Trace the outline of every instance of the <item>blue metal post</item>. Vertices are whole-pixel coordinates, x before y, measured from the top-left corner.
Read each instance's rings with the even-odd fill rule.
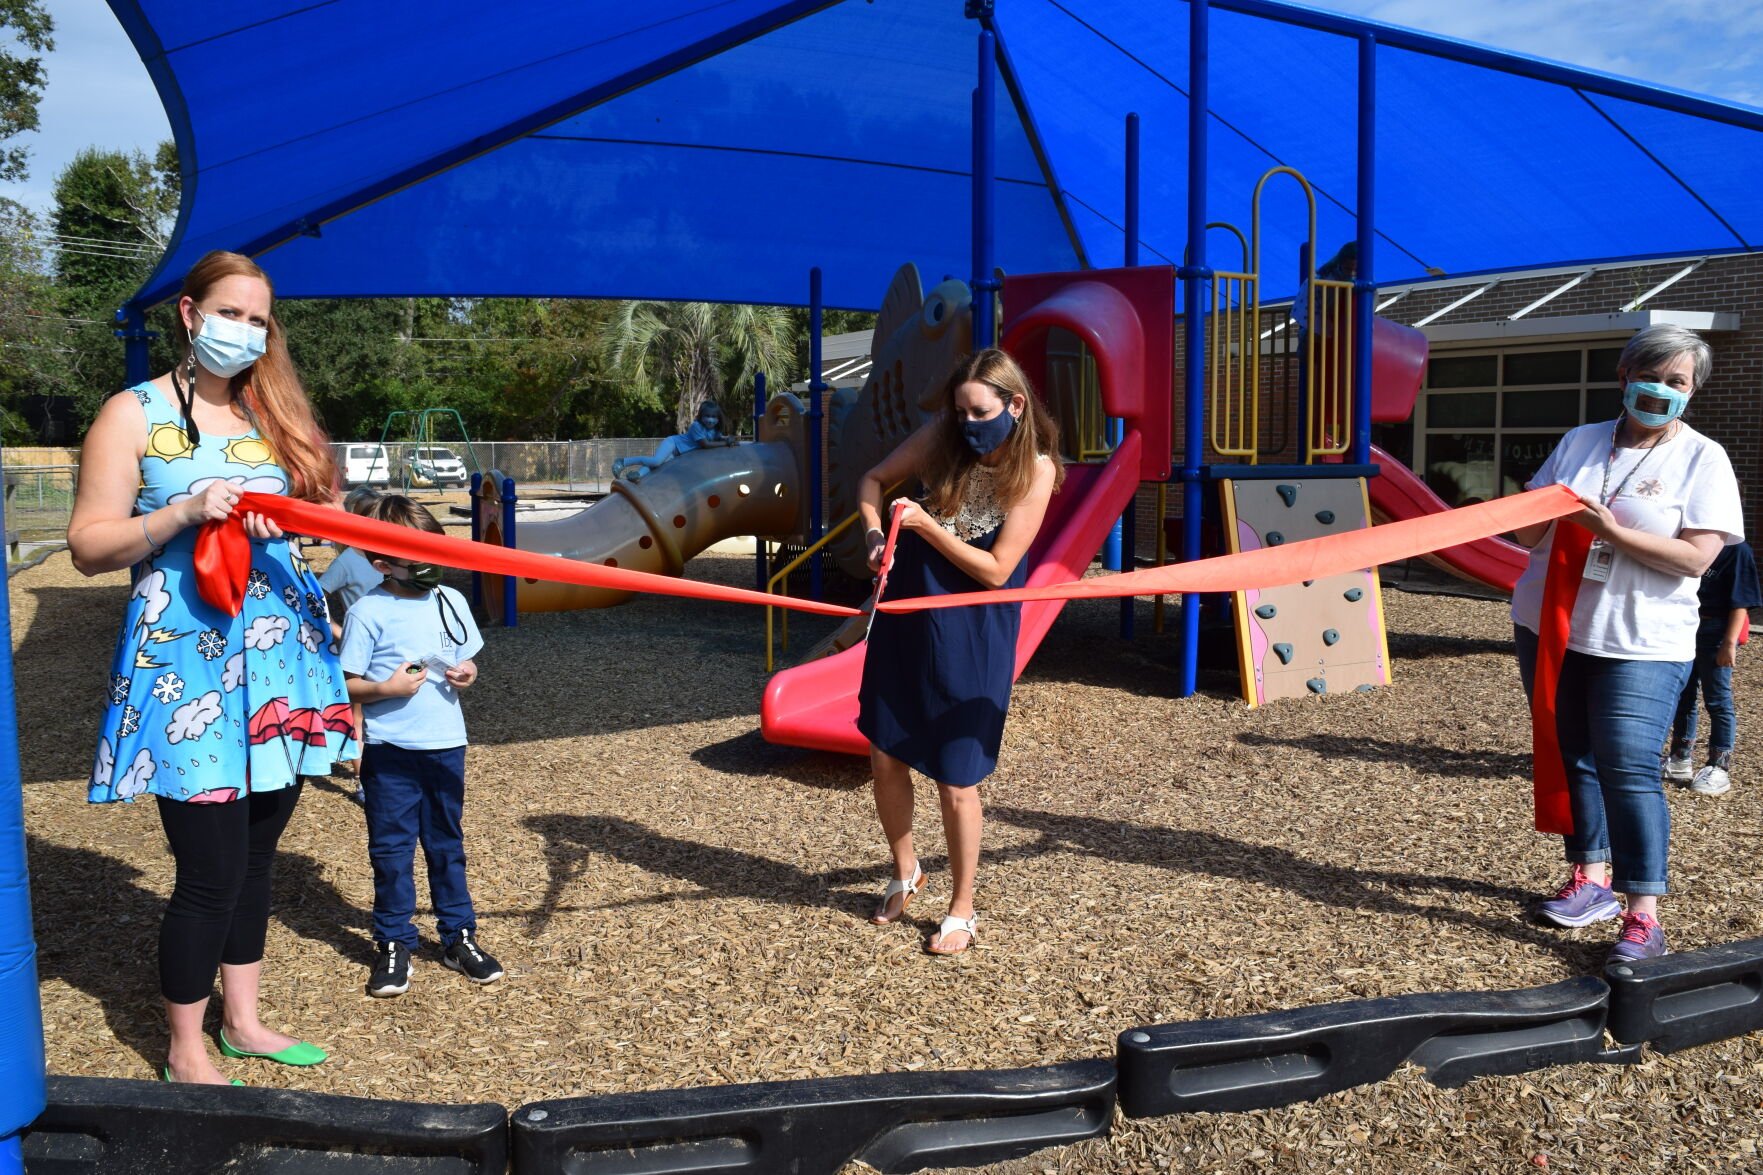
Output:
[[[1130,112],[1126,119],[1125,164],[1125,238],[1123,264],[1131,268],[1139,264],[1140,214],[1140,186],[1139,115]],[[1135,560],[1136,496],[1127,505],[1121,517],[1116,522],[1109,540],[1114,549],[1115,565],[1120,570],[1133,570]],[[1133,636],[1136,602],[1135,597],[1123,597],[1120,602],[1120,637],[1128,640]],[[1118,446],[1124,438],[1124,421],[1114,418],[1109,421],[1111,446]],[[1107,547],[1104,548],[1104,566],[1107,566]]]
[[[1354,464],[1367,464],[1370,459],[1372,372],[1372,339],[1375,302],[1374,266],[1375,224],[1376,40],[1369,32],[1359,38],[1358,68],[1357,253],[1354,286],[1353,433],[1349,459]]]
[[[972,100],[973,139],[972,198],[973,339],[976,350],[991,347],[995,342],[996,295],[999,285],[994,276],[995,170],[995,37],[989,28],[982,28],[978,41],[978,77]]]
[[[43,1032],[31,911],[17,739],[10,614],[5,571],[0,569],[0,1173],[23,1171],[18,1134],[41,1114],[46,1102]],[[0,533],[4,532],[4,504],[0,495]]]
[[[516,549],[516,510],[517,498],[514,479],[510,477],[503,477],[501,491],[503,542],[508,549]],[[517,599],[518,579],[511,575],[504,575],[502,579],[503,589],[502,609],[504,626],[511,628],[518,625],[518,610]]]
[[[474,543],[482,540],[482,512],[484,508],[480,495],[484,476],[481,471],[474,471],[470,476],[469,488],[470,514],[470,538]],[[471,573],[471,602],[475,612],[483,608],[482,573],[475,570]]]
[[[1187,263],[1179,271],[1184,284],[1184,428],[1182,557],[1186,562],[1201,558],[1201,518],[1204,486],[1201,481],[1204,452],[1204,368],[1205,350],[1204,289],[1213,275],[1206,264],[1208,153],[1209,52],[1209,0],[1189,0],[1189,106],[1187,219]],[[1193,696],[1197,689],[1200,601],[1198,593],[1182,593],[1182,661],[1179,688],[1181,697]]]
[[[760,426],[764,418],[767,405],[766,377],[762,371],[754,375],[754,406],[753,415],[755,444],[760,440]],[[769,570],[765,538],[755,535],[756,557],[756,581],[755,590],[763,592],[766,588]]]
[[[1298,446],[1294,457],[1297,464],[1307,461],[1309,430],[1311,389],[1307,358],[1306,339],[1311,326],[1308,320],[1308,307],[1304,306],[1304,320],[1297,333],[1295,343],[1297,350],[1297,424]],[[1310,245],[1306,242],[1298,247],[1298,295],[1293,307],[1295,316],[1308,296],[1312,261]]]
[[[823,447],[822,419],[823,415],[822,346],[823,323],[822,272],[818,266],[810,270],[811,347],[810,364],[808,424],[809,528],[807,539],[810,546],[819,541],[822,531]],[[818,553],[809,562],[811,599],[822,599],[822,560]]]
[[[137,307],[129,306],[116,310],[115,321],[120,325],[112,333],[124,341],[125,355],[125,380],[131,385],[147,381],[151,377],[148,349],[150,340],[157,337],[157,333],[146,330],[144,312]]]

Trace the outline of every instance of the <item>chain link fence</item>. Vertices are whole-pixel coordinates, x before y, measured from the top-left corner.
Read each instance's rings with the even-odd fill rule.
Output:
[[[6,467],[4,471],[6,540],[9,545],[64,541],[77,487],[78,465],[46,465],[37,466]]]
[[[604,492],[612,479],[612,463],[622,457],[652,454],[661,441],[661,437],[626,437],[563,441],[440,443],[422,446],[412,442],[352,442],[332,445],[346,483],[428,488],[441,484],[467,484],[471,473],[497,471],[514,478],[520,487],[546,488],[574,492]]]

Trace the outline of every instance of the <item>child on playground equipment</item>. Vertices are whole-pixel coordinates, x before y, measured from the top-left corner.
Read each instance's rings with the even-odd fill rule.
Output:
[[[614,461],[612,469],[615,478],[622,475],[633,481],[639,480],[655,469],[682,453],[702,448],[731,447],[740,443],[735,439],[721,434],[722,410],[714,400],[706,400],[700,405],[694,421],[684,433],[663,439],[651,457],[636,456],[619,458]]]
[[[952,887],[947,915],[924,948],[933,955],[954,955],[966,951],[975,939],[974,888],[983,818],[977,786],[995,768],[1014,675],[1020,604],[1004,603],[905,614],[877,613],[870,632],[859,695],[859,729],[870,742],[877,812],[893,858],[893,874],[870,921],[882,926],[899,920],[924,881],[912,841],[913,768],[937,782],[944,822]],[[900,531],[888,585],[901,597],[981,591],[1022,586],[1027,574],[1024,559],[1064,473],[1058,457],[1057,430],[1014,360],[1001,350],[987,349],[963,359],[949,376],[942,396],[944,408],[860,480],[859,493],[871,568],[879,570],[886,539],[881,520],[883,488],[916,476],[927,490],[923,501],[896,500]]]
[[[328,568],[318,579],[328,601],[333,650],[339,645],[343,634],[342,619],[361,595],[379,585],[383,577],[369,564],[366,556],[353,548],[342,546]],[[344,499],[344,508],[351,514],[371,516],[381,497],[380,491],[369,485],[361,485],[350,490]],[[338,774],[355,778],[359,771],[359,759],[337,763]],[[363,725],[362,706],[357,701],[352,707],[354,729],[359,733]],[[364,796],[358,785],[355,797],[358,803],[363,802]]]
[[[1763,595],[1752,550],[1746,541],[1725,547],[1702,577],[1698,595],[1700,612],[1694,667],[1679,699],[1665,775],[1670,781],[1704,795],[1719,796],[1730,789],[1731,754],[1736,740],[1736,717],[1731,684],[1732,671],[1751,607],[1763,606]],[[1692,752],[1697,733],[1697,691],[1699,683],[1708,712],[1710,729],[1707,765],[1692,775]]]
[[[411,952],[417,944],[413,858],[417,840],[422,843],[445,965],[482,985],[502,978],[502,966],[476,942],[476,918],[467,884],[462,824],[466,731],[457,693],[478,678],[473,656],[484,644],[462,596],[441,584],[439,567],[370,554],[367,558],[383,580],[352,607],[345,620],[340,657],[351,698],[363,703],[366,721],[361,770],[374,879],[373,933],[378,957],[367,984],[370,996],[394,997],[408,990]],[[383,496],[373,514],[379,520],[440,535],[444,530],[429,511],[401,494]]]

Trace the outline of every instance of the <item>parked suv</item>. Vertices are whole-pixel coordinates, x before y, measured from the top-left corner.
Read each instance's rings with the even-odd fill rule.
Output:
[[[389,456],[383,444],[349,444],[344,447],[343,474],[346,486],[366,484],[381,487],[389,486],[391,478],[391,468]]]
[[[444,447],[419,447],[413,450],[408,462],[410,478],[413,484],[427,484],[437,486],[465,486],[468,481],[468,475],[464,464],[460,458]]]

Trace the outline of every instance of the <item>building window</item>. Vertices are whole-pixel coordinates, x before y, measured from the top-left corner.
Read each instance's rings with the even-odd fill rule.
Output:
[[[1432,357],[1411,424],[1385,427],[1386,450],[1405,459],[1447,505],[1455,507],[1520,492],[1567,431],[1583,423],[1615,419],[1620,409],[1620,391],[1615,382],[1615,364],[1621,348],[1596,343],[1492,352],[1449,352]]]

